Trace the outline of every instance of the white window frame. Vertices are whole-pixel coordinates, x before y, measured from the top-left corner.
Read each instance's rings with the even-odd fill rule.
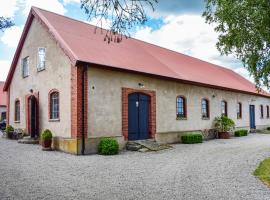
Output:
[[[25,56],[27,57],[22,58],[21,63],[22,73],[22,77],[25,78],[29,76],[29,56]],[[25,58],[27,62],[26,63],[26,67],[24,66],[24,62]]]
[[[40,47],[38,48],[37,57],[37,71],[40,71],[45,70],[46,66],[46,48],[44,47]],[[44,49],[44,66],[41,66],[40,53],[40,49]]]

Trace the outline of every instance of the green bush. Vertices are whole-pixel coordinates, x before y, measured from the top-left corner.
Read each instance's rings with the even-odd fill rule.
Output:
[[[12,139],[13,137],[14,129],[11,125],[7,125],[5,130],[6,132],[7,138]]]
[[[52,138],[52,134],[50,130],[49,129],[45,129],[42,133],[41,135],[41,139],[44,140],[51,140]]]
[[[203,138],[201,134],[197,133],[188,133],[186,134],[181,136],[182,143],[187,144],[202,143]]]
[[[220,116],[222,117],[216,117],[214,121],[214,125],[215,127],[218,131],[219,132],[227,132],[231,130],[235,127],[235,124],[233,120],[225,116]]]
[[[240,129],[240,130],[235,131],[235,133],[234,133],[236,137],[247,136],[248,134],[248,130],[244,129]]]
[[[270,127],[265,128],[270,131]]]
[[[98,145],[98,153],[102,155],[113,155],[118,154],[119,150],[119,145],[117,141],[117,140],[110,138],[105,138],[101,139],[101,140]]]

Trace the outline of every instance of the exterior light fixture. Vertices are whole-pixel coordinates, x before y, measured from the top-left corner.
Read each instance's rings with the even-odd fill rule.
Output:
[[[144,84],[142,83],[138,83],[138,85],[140,88],[144,88]]]

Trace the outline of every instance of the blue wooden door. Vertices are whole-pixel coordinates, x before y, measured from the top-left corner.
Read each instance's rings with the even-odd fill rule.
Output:
[[[255,129],[256,128],[255,121],[255,106],[254,105],[250,105],[249,109],[250,117],[250,127],[251,129]]]
[[[146,95],[139,93],[134,93],[129,95],[128,102],[128,139],[131,140],[137,140],[148,139],[149,137],[149,125],[148,127],[149,121],[149,97]]]

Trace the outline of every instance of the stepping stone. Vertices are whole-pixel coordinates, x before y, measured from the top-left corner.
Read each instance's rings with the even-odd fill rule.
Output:
[[[18,143],[25,144],[39,144],[39,139],[37,138],[32,138],[29,136],[27,136],[22,139],[18,140]]]
[[[162,144],[155,142],[157,141],[151,140],[139,140],[137,141],[129,141],[126,146],[126,149],[132,151],[141,151],[139,152],[156,151],[163,150],[166,149],[171,148],[173,147],[167,144]]]

